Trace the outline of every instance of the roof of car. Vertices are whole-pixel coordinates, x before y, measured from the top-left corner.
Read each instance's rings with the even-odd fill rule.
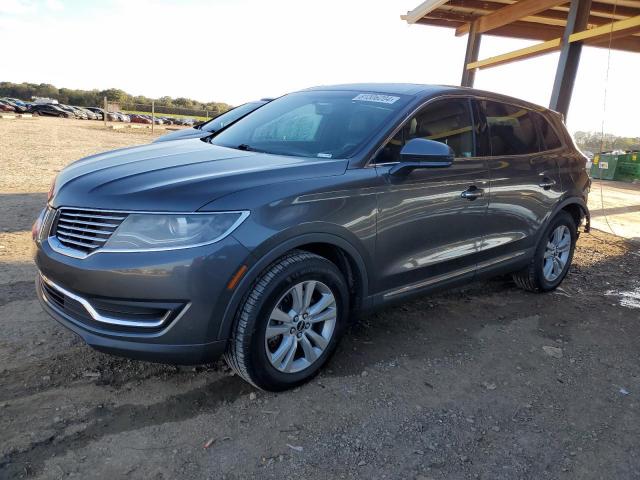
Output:
[[[352,84],[346,84],[318,86],[305,89],[305,91],[315,90],[354,91],[361,91],[384,94],[388,94],[411,95],[417,97],[429,97],[438,94],[446,93],[453,94],[468,94],[490,98],[529,107],[538,110],[548,110],[548,108],[540,106],[524,100],[493,92],[457,86],[420,84],[402,83],[356,83]]]
[[[327,85],[312,87],[306,90],[338,90],[361,91],[390,94],[412,95],[429,94],[454,88],[440,85],[430,85],[401,83],[356,83],[352,84]]]

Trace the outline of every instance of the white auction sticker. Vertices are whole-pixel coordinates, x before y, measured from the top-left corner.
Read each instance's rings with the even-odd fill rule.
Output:
[[[395,103],[401,97],[385,95],[377,94],[360,94],[355,97],[351,100],[358,101],[364,101],[391,104]]]

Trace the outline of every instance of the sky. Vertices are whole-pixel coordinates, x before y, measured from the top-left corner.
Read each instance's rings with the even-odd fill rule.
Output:
[[[2,50],[0,81],[47,83],[60,87],[87,89],[120,88],[134,95],[184,97],[237,104],[316,85],[359,82],[397,82],[459,85],[467,37],[456,37],[451,29],[408,24],[399,17],[419,4],[421,0],[297,0],[0,0],[0,43]],[[568,119],[569,130],[600,131],[604,123],[604,131],[625,136],[640,136],[640,54],[612,51],[609,59],[607,49],[584,48]],[[559,54],[555,53],[477,72],[475,87],[512,95],[547,107]],[[484,35],[480,51],[480,59],[528,46],[535,42]]]

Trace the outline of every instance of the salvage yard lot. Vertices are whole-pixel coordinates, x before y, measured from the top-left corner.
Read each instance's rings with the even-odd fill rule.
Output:
[[[580,236],[572,270],[559,291],[541,296],[517,290],[507,277],[477,283],[442,294],[424,297],[363,317],[349,332],[328,367],[312,382],[291,392],[273,394],[256,391],[219,363],[198,367],[174,367],[127,360],[96,353],[42,312],[34,293],[35,268],[31,260],[30,225],[44,204],[52,176],[70,161],[97,152],[151,141],[151,131],[105,130],[99,122],[41,118],[30,120],[0,120],[0,478],[231,478],[347,478],[396,479],[481,478],[485,479],[640,478],[640,245],[598,231]]]

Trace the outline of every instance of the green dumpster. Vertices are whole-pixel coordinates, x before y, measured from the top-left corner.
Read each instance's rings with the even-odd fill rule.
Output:
[[[640,152],[629,152],[629,153],[619,156],[613,179],[618,180],[627,181],[640,180]]]
[[[594,157],[591,172],[592,178],[609,180],[613,180],[618,163],[618,155],[610,154],[596,154]]]

